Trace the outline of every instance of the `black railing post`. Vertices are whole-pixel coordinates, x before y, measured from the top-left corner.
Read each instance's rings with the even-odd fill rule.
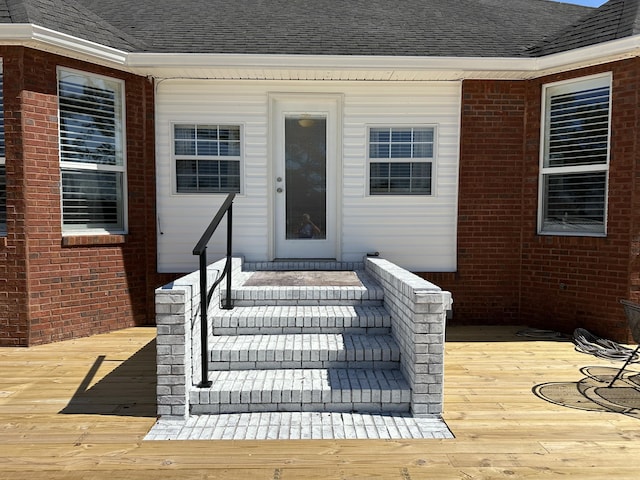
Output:
[[[228,310],[233,309],[231,297],[232,271],[232,205],[230,205],[227,211],[227,259],[225,267],[226,273],[226,292],[225,301],[222,308]]]
[[[199,256],[200,281],[201,326],[201,381],[198,385],[199,388],[206,388],[211,387],[212,383],[208,378],[208,297],[207,292],[208,288],[207,275],[206,271],[207,267],[206,245]]]

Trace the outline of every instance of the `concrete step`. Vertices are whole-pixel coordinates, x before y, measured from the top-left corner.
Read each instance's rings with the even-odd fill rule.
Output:
[[[210,357],[209,370],[275,369],[330,368],[389,369],[399,367],[400,354],[398,346],[391,335],[362,335],[318,333],[312,334],[299,334],[269,335],[216,336],[212,338],[210,345]]]
[[[219,310],[212,319],[213,333],[217,335],[289,334],[296,333],[324,333],[383,334],[389,332],[391,324],[391,316],[385,308],[379,305],[371,306],[343,306],[337,305],[315,306],[279,306],[270,306],[236,307],[232,310]]]
[[[389,369],[378,370],[368,369],[278,369],[276,370],[248,370],[216,371],[210,373],[211,387],[190,392],[191,414],[207,414],[261,412],[273,411],[290,412],[294,411],[391,413],[410,412],[410,388],[399,370]]]

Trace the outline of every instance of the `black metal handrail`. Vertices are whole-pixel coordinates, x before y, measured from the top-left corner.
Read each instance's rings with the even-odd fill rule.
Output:
[[[196,245],[193,250],[193,255],[199,256],[201,324],[201,381],[197,386],[201,388],[208,388],[213,384],[208,379],[208,320],[207,315],[209,303],[216,287],[226,278],[226,296],[221,308],[228,309],[233,309],[231,297],[232,232],[232,205],[236,193],[230,193],[220,208]],[[227,217],[227,238],[226,263],[222,273],[209,290],[207,279],[207,262],[206,253],[207,245],[226,213]]]

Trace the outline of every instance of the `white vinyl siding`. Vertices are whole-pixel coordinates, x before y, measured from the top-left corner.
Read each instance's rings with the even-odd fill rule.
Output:
[[[242,192],[234,201],[233,220],[234,224],[233,251],[248,261],[271,260],[270,244],[273,233],[273,204],[275,195],[269,98],[271,94],[313,98],[313,94],[339,96],[342,100],[339,131],[341,138],[335,183],[338,194],[337,225],[340,261],[361,261],[365,253],[379,251],[380,255],[414,271],[456,271],[456,239],[460,104],[461,84],[457,82],[355,82],[229,81],[175,79],[160,82],[157,89],[156,157],[157,162],[158,252],[159,270],[163,272],[184,272],[197,268],[197,258],[191,254],[193,247],[223,201],[224,195],[184,195],[176,193],[172,130],[175,124],[242,125]],[[369,195],[368,150],[370,126],[436,126],[431,195]],[[210,262],[224,255],[225,225],[224,221],[208,247]]]
[[[62,219],[64,233],[124,233],[126,228],[126,177],[124,135],[124,84],[118,80],[71,70],[59,69],[60,160],[62,189]]]
[[[606,234],[607,192],[607,183],[609,160],[609,147],[611,79],[610,75],[606,75],[549,85],[544,88],[544,118],[542,142],[541,177],[541,202],[539,220],[539,232],[543,234],[572,235],[591,235],[600,236]]]

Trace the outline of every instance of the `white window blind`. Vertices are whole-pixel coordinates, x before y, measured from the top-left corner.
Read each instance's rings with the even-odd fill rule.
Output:
[[[545,90],[544,142],[542,151],[540,232],[553,234],[602,235],[606,233],[607,180],[609,157],[610,103],[610,78],[608,75],[549,86]]]
[[[435,134],[435,127],[371,127],[369,131],[369,195],[432,195],[432,165],[434,156]]]
[[[61,69],[59,73],[60,155],[61,164],[63,227],[65,232],[93,230],[118,233],[125,231],[126,172],[125,168],[123,88],[122,81]]]

